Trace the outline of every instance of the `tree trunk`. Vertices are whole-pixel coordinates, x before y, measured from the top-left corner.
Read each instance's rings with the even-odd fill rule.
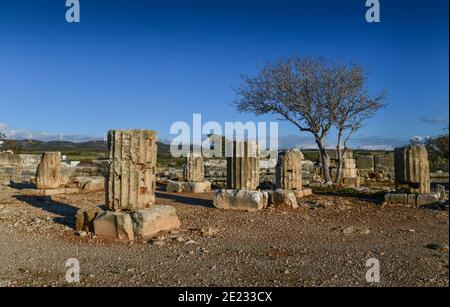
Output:
[[[343,162],[343,155],[341,152],[341,145],[342,133],[339,132],[338,135],[337,146],[336,146],[338,162],[337,168],[337,172],[335,182],[336,184],[340,184],[342,180]]]
[[[320,154],[322,166],[322,171],[324,179],[327,185],[328,184],[332,184],[332,180],[330,174],[328,153],[326,151],[324,142],[323,138],[317,137],[316,138],[316,142],[318,146]]]

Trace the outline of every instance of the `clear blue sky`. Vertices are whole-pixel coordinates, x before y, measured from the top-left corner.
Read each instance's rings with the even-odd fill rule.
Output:
[[[403,0],[381,0],[381,24],[370,24],[365,21],[365,0],[293,1],[230,0],[186,1],[81,0],[81,24],[68,24],[65,19],[65,0],[1,0],[0,8],[0,127],[21,131],[91,135],[101,135],[111,128],[145,128],[158,130],[162,138],[168,138],[170,125],[179,120],[190,122],[194,111],[202,113],[204,121],[211,120],[219,121],[254,120],[254,116],[238,114],[230,104],[234,97],[232,87],[237,85],[240,74],[252,74],[266,61],[293,55],[323,56],[359,62],[371,70],[369,89],[374,92],[384,88],[389,92],[388,107],[377,115],[355,138],[356,145],[392,144],[416,135],[425,136],[440,134],[449,121],[448,0],[417,1]],[[299,131],[284,121],[280,126],[280,135],[299,135]],[[264,116],[259,120],[271,120],[273,116]],[[306,143],[309,135],[301,134]]]

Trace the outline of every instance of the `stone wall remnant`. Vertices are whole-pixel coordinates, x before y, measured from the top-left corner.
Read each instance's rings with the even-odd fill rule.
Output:
[[[428,155],[426,148],[423,146],[408,146],[395,149],[395,180],[396,190],[408,193],[419,193],[423,194],[430,193],[430,177]]]

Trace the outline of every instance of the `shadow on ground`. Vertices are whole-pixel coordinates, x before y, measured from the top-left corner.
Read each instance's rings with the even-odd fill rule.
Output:
[[[181,204],[194,206],[198,206],[210,208],[213,208],[213,205],[212,200],[186,196],[180,195],[162,193],[157,191],[155,194],[157,198],[168,200],[172,202],[176,202]]]
[[[53,214],[58,215],[58,217],[54,217],[53,220],[56,224],[57,223],[73,228],[75,225],[75,216],[78,210],[78,208],[68,204],[60,202],[54,201],[51,197],[43,196],[32,196],[18,195],[14,197],[20,201],[24,202],[32,206]]]
[[[11,181],[9,185],[10,187],[18,190],[29,189],[35,189],[36,187],[36,185],[31,183],[23,183],[13,182]]]

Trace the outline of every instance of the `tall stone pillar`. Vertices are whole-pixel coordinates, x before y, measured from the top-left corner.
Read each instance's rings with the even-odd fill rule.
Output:
[[[289,190],[295,190],[299,191],[302,190],[302,164],[303,156],[302,152],[298,149],[291,149],[293,150],[282,151],[278,156],[278,162],[276,168],[276,185],[278,189]]]
[[[61,152],[46,152],[42,154],[41,160],[37,168],[36,177],[35,176],[36,185],[38,189],[53,189],[58,188],[62,185],[61,170]]]
[[[430,193],[430,182],[429,167],[428,154],[426,148],[423,146],[409,146],[401,148],[395,148],[395,158],[394,162],[395,166],[395,179],[396,189],[400,191],[404,191],[407,193]]]
[[[259,171],[259,149],[257,144],[253,142],[246,142],[234,141],[232,147],[231,157],[227,157],[227,185],[229,189],[242,190],[240,189],[253,190],[257,188],[259,184],[259,180],[260,176]]]
[[[106,202],[110,210],[114,211],[131,210],[138,210],[147,208],[155,202],[155,193],[156,181],[155,174],[156,170],[157,150],[156,139],[157,135],[157,131],[139,130],[111,130],[108,134],[108,142],[110,165],[106,180]]]
[[[191,182],[200,182],[204,181],[204,169],[203,158],[201,153],[189,153],[188,157],[186,159],[186,163],[184,169],[184,181]]]

